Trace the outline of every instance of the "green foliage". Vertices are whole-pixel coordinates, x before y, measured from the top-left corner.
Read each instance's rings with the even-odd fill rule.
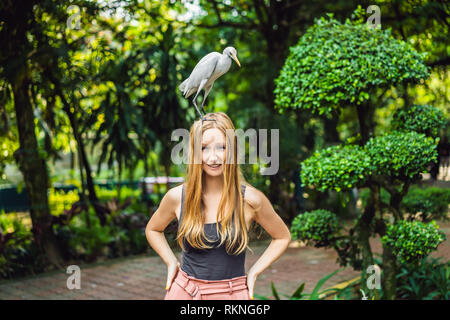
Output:
[[[148,221],[145,204],[138,202],[140,191],[123,186],[122,198],[132,199],[132,203],[124,209],[116,200],[117,189],[110,190],[97,187],[99,198],[103,201],[107,201],[107,208],[112,211],[108,216],[106,225],[102,227],[92,207],[68,218],[66,223],[54,223],[53,228],[58,241],[63,249],[64,258],[90,262],[103,257],[113,258],[146,252],[148,248],[148,243],[145,234],[145,227]],[[12,214],[0,213],[0,277],[11,277],[44,271],[48,264],[35,244],[31,231],[25,226],[21,220],[14,218]],[[65,208],[78,200],[77,191],[65,193],[52,189],[49,194],[52,215],[61,217]]]
[[[145,252],[148,248],[148,242],[145,235],[145,228],[148,221],[148,216],[140,212],[128,211],[125,210],[112,213],[109,218],[112,234],[114,235],[113,240],[108,244],[109,248],[108,257],[118,257],[133,254],[139,254]]]
[[[402,263],[416,263],[428,255],[433,251],[437,249],[438,245],[446,239],[446,235],[438,230],[438,225],[433,221],[429,223],[425,223],[418,221],[406,221],[402,220],[387,226],[386,234],[380,239],[383,243],[391,247],[398,260]]]
[[[437,108],[430,105],[414,105],[410,107],[399,109],[394,113],[392,124],[393,129],[399,131],[413,131],[434,137],[438,136],[439,132],[445,125],[445,118],[443,112]]]
[[[93,261],[100,257],[106,257],[113,258],[135,254],[144,253],[148,248],[148,243],[145,236],[145,227],[149,217],[142,213],[123,210],[117,210],[108,215],[106,226],[101,226],[100,221],[91,207],[88,211],[74,217],[69,225],[55,225],[54,228],[56,235],[68,252],[68,256],[87,261]],[[90,217],[88,226],[86,214]]]
[[[346,104],[360,104],[370,99],[374,88],[388,87],[392,85],[407,82],[417,82],[428,77],[428,68],[423,62],[425,55],[416,52],[408,43],[393,38],[390,30],[372,29],[364,23],[352,22],[348,20],[344,23],[339,22],[330,15],[317,20],[290,50],[290,53],[278,77],[275,81],[276,87],[274,91],[276,108],[281,112],[288,108],[297,109],[309,109],[320,114],[328,113]]]
[[[46,263],[38,253],[38,249],[33,240],[33,235],[30,229],[23,224],[19,218],[15,217],[11,214],[7,214],[2,210],[0,213],[0,278],[10,278],[23,275],[32,272],[38,272],[45,269]]]
[[[437,160],[437,153],[436,148],[439,138],[435,139],[416,132],[404,132],[394,131],[377,137],[373,137],[365,144],[365,149],[370,157],[373,174],[384,175],[394,177],[412,178],[427,170],[429,163]]]
[[[402,200],[401,207],[403,211],[411,214],[411,218],[416,215],[414,218],[420,218],[423,222],[427,222],[433,219],[438,219],[449,220],[449,212],[448,207],[450,203],[450,189],[446,188],[431,187],[425,188],[413,187],[408,190],[407,195]]]
[[[428,222],[434,219],[440,219],[445,220],[449,219],[448,212],[448,206],[450,203],[450,191],[448,188],[411,186],[408,190],[408,192],[402,199],[400,206],[401,212],[408,214],[408,219],[419,219],[424,222]],[[359,198],[361,201],[362,207],[366,207],[370,194],[370,189],[366,188],[360,189]],[[385,204],[389,204],[391,195],[383,188],[381,188],[381,202]]]
[[[61,190],[59,191],[54,188],[50,188],[48,193],[49,205],[51,214],[57,216],[63,213],[65,209],[70,209],[71,205],[79,200],[78,190],[73,190],[67,191]]]
[[[319,280],[311,293],[304,293],[305,283],[300,284],[300,286],[296,289],[292,295],[283,294],[283,293],[279,294],[275,287],[273,281],[271,281],[271,286],[272,294],[275,300],[281,300],[279,295],[289,298],[289,300],[321,300],[324,294],[331,293],[341,293],[343,289],[331,288],[320,291],[321,287],[325,284],[326,281],[339,272],[343,271],[346,268],[342,268],[334,271],[326,275]],[[261,300],[270,300],[266,296],[255,294],[255,297]]]
[[[109,201],[107,200],[117,199],[118,195],[118,193],[117,188],[110,189],[104,188],[102,188],[97,185],[96,184],[95,189],[96,193],[99,199],[103,201]],[[130,197],[133,199],[139,199],[142,191],[140,188],[136,189],[131,188],[127,186],[121,186],[120,195],[120,201],[124,201],[126,199]]]
[[[399,267],[401,268],[397,276],[397,292],[396,294],[399,299],[418,300],[429,300],[431,299],[450,300],[450,261],[440,263],[440,258],[427,257],[419,265],[411,264],[404,264]]]
[[[96,257],[107,253],[107,246],[117,235],[112,234],[110,226],[106,225],[101,227],[100,221],[91,207],[88,212],[89,216],[90,226],[88,227],[84,218],[84,214],[75,216],[69,226],[61,226],[63,230],[55,232],[58,234],[62,231],[68,231],[70,235],[68,243],[73,255],[79,259],[90,261],[94,261]]]
[[[316,152],[310,157],[301,163],[301,174],[302,186],[310,185],[314,185],[316,189],[320,191],[331,190],[341,191],[350,189],[356,186],[363,184],[371,174],[372,167],[370,157],[359,146],[353,145],[345,146],[334,146]]]
[[[298,239],[304,241],[311,241],[319,245],[327,245],[333,238],[338,231],[339,227],[336,215],[326,210],[320,209],[309,212],[305,212],[295,217],[291,226],[291,235],[293,239]]]
[[[121,209],[120,212],[129,214],[138,213],[146,213],[148,209],[145,203],[144,204],[141,200],[142,189],[140,188],[136,189],[125,186],[122,186],[120,192],[120,201],[117,203],[123,203],[129,200],[130,204],[124,209]],[[102,188],[95,186],[97,197],[102,201],[109,202],[112,209],[113,209],[113,203],[117,202],[118,196],[118,192],[117,188],[110,189]],[[148,196],[152,203],[159,203],[161,199],[161,194],[152,193],[148,195]]]

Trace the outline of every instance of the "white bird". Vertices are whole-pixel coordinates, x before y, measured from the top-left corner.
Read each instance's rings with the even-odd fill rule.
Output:
[[[182,82],[179,88],[182,92],[184,97],[187,98],[194,93],[196,93],[193,99],[193,103],[201,117],[203,122],[205,120],[215,120],[213,119],[206,119],[199,110],[196,103],[196,99],[201,90],[204,89],[205,93],[201,107],[205,114],[204,105],[205,101],[213,85],[215,80],[228,71],[232,63],[232,59],[241,67],[239,60],[237,58],[237,50],[233,47],[226,47],[221,55],[219,52],[212,52],[204,56],[195,67],[188,78]]]

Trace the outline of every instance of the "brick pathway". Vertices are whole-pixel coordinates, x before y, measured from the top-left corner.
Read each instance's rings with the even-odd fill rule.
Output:
[[[55,271],[28,278],[0,282],[0,299],[96,299],[101,300],[108,299],[139,299],[144,300],[151,299],[160,300],[164,298],[166,279],[166,267],[158,256],[141,255],[132,257],[122,258],[89,265],[80,265],[81,271],[81,289],[67,290],[66,282],[69,275],[62,271]],[[314,287],[319,279],[340,267],[336,262],[337,254],[331,249],[304,247],[296,247],[294,241],[291,247],[256,280],[255,294],[271,296],[270,282],[273,281],[279,293],[292,294],[301,283],[305,282],[305,291],[310,292]],[[269,242],[265,241],[251,244],[254,254],[247,250],[246,263],[246,271],[250,268],[264,251]],[[322,289],[329,287],[342,281],[352,279],[360,274],[349,267],[328,280]],[[433,256],[443,256],[447,261],[450,256],[450,223],[439,223],[441,228],[448,236],[446,242],[440,245],[438,252],[433,253]],[[371,239],[373,251],[381,253],[381,249],[377,238]],[[181,262],[180,252],[176,252],[177,256]]]

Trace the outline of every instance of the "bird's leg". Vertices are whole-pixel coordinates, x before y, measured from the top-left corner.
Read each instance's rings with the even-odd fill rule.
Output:
[[[197,111],[202,119],[202,122],[204,117],[202,114],[199,110],[196,103],[196,99],[198,95],[203,88],[207,81],[207,79],[203,79],[200,84],[194,97],[193,100],[194,105],[197,110]]]
[[[201,107],[201,108],[206,115],[206,111],[204,109],[204,104],[209,93],[213,85],[213,82],[212,84],[205,88],[205,92],[203,100]],[[202,122],[205,121],[215,121],[215,119],[206,118],[202,118]]]
[[[208,79],[203,79],[201,83],[200,81],[200,85],[198,88],[193,101],[194,102],[195,110],[196,108],[198,113],[199,113],[202,120],[202,125],[203,123],[203,121],[208,120],[216,121],[213,119],[208,119],[204,117],[200,111],[199,109],[198,111],[197,103],[194,101],[196,100],[198,95],[208,81]],[[207,94],[205,89],[205,97],[203,98],[202,109],[204,111],[205,111],[203,108],[203,103],[205,103],[205,101]],[[209,86],[210,91],[211,90],[211,86]],[[209,90],[208,91],[209,93]]]
[[[199,110],[196,104],[195,97],[193,101],[193,102],[196,109],[200,115],[201,121],[202,119],[202,123],[203,125],[203,121],[216,121],[215,119],[205,118],[204,116]]]
[[[196,95],[193,100],[193,103],[195,107],[201,118],[203,118],[203,115],[198,108],[196,102],[196,96],[198,95]]]
[[[202,102],[201,108],[204,114],[206,114],[206,111],[204,110],[204,106]],[[203,103],[205,101],[204,99]]]
[[[204,109],[204,104],[209,93],[214,83],[213,83],[207,87],[205,87],[205,91],[201,107],[204,113],[206,113],[206,111]]]

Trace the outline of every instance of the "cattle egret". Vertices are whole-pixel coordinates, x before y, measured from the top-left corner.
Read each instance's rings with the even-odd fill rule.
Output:
[[[215,80],[228,71],[232,63],[232,59],[241,67],[240,63],[237,57],[237,50],[233,47],[226,47],[221,55],[219,52],[212,52],[204,56],[197,64],[188,78],[182,82],[179,88],[182,92],[184,97],[187,98],[194,93],[196,93],[193,99],[194,105],[200,115],[202,122],[206,120],[215,120],[213,119],[206,119],[197,106],[196,99],[201,90],[205,90],[203,101],[201,105],[201,109],[205,114],[204,104],[209,93],[213,85]]]

